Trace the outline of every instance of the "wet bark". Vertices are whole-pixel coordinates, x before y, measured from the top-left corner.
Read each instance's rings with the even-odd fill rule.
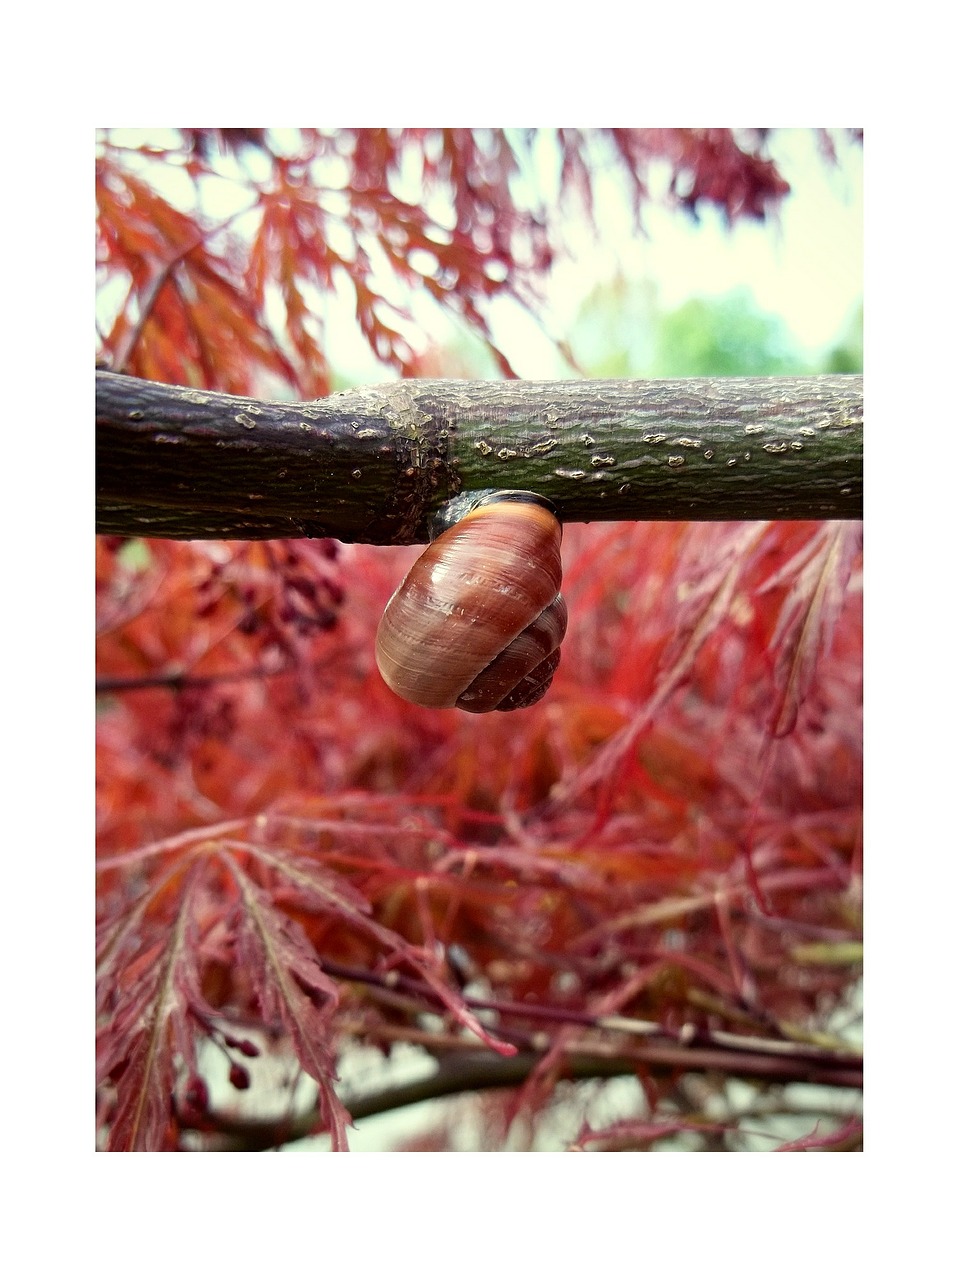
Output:
[[[382,545],[427,542],[431,517],[450,499],[463,491],[503,488],[532,490],[550,499],[564,522],[631,520],[858,519],[862,517],[862,378],[855,376],[644,381],[502,381],[410,380],[342,392],[314,402],[272,402],[169,386],[97,371],[97,531],[110,534],[178,538],[328,537]]]

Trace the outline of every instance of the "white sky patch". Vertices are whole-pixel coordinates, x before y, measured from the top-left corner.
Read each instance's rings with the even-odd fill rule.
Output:
[[[862,151],[855,143],[837,145],[838,165],[830,169],[820,154],[811,130],[788,130],[774,138],[771,150],[791,188],[776,218],[764,224],[742,220],[729,229],[718,211],[704,208],[698,224],[687,214],[651,203],[643,210],[646,237],[635,236],[624,197],[609,180],[597,185],[597,214],[602,233],[598,243],[585,226],[570,236],[576,259],[556,265],[548,287],[547,324],[561,338],[569,330],[585,298],[600,283],[618,276],[654,282],[662,309],[671,311],[692,297],[719,297],[745,286],[752,292],[760,309],[782,318],[801,349],[815,352],[841,338],[863,294],[863,224]]]

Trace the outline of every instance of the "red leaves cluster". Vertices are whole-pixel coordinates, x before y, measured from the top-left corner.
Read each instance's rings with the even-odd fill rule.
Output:
[[[206,1094],[199,1080],[196,1045],[203,1036],[255,1056],[256,1046],[223,1030],[232,1023],[287,1036],[300,1066],[319,1086],[318,1126],[331,1133],[335,1149],[346,1149],[346,1114],[332,1086],[337,1077],[330,1019],[340,1000],[339,988],[325,972],[317,951],[321,937],[325,964],[361,959],[373,970],[392,972],[400,965],[412,970],[459,1022],[491,1047],[510,1054],[513,1047],[488,1033],[449,983],[437,956],[373,919],[370,904],[353,883],[324,866],[356,842],[370,855],[372,831],[359,823],[278,815],[194,830],[99,862],[101,881],[98,959],[98,1080],[110,1083],[108,1146],[113,1149],[155,1150],[167,1144],[179,1121],[203,1124]],[[246,1069],[232,1059],[229,1078],[236,1090],[250,1083]],[[334,832],[342,836],[335,857],[319,852]]]
[[[772,161],[762,155],[762,131],[753,131],[752,147],[735,138],[729,129],[682,130],[639,130],[640,138],[626,138],[618,130],[618,142],[629,156],[639,147],[668,160],[673,171],[670,190],[681,206],[696,216],[701,205],[714,205],[722,210],[729,224],[744,216],[763,220],[791,189]]]
[[[255,130],[180,130],[179,145],[163,148],[127,148],[122,130],[104,134],[97,163],[98,261],[103,295],[116,299],[100,335],[99,356],[118,370],[161,381],[253,395],[288,389],[304,399],[330,391],[324,299],[338,289],[352,292],[359,331],[382,364],[405,376],[418,373],[417,325],[403,298],[411,293],[429,300],[484,338],[504,375],[513,371],[489,330],[488,303],[502,294],[529,306],[559,244],[558,210],[574,195],[589,212],[595,168],[614,163],[629,183],[638,222],[648,193],[647,170],[657,160],[670,165],[672,198],[695,214],[705,205],[719,207],[730,223],[741,217],[765,218],[790,188],[764,152],[764,131],[698,130],[557,130],[560,187],[541,179],[537,148],[545,142],[537,130],[393,129],[300,130],[287,135]],[[199,214],[200,189],[213,178],[235,187],[234,212],[213,221]]]
[[[258,846],[229,844],[222,828],[104,862],[104,875],[165,855],[164,871],[133,899],[118,892],[114,912],[103,911],[98,962],[111,981],[100,985],[99,1077],[117,1082],[108,1145],[112,1149],[160,1150],[175,1119],[170,1104],[178,1096],[191,1117],[204,1110],[205,1088],[199,1084],[195,1042],[223,1022],[222,1011],[211,1007],[206,996],[218,973],[238,973],[251,989],[253,1004],[264,1026],[288,1032],[303,1066],[319,1084],[324,1119],[337,1147],[345,1148],[344,1113],[331,1086],[336,1073],[329,1045],[329,1017],[338,1000],[337,988],[323,972],[298,922],[277,909],[254,871],[243,866],[244,854],[256,859]],[[235,1088],[246,1089],[249,1076],[239,1062],[231,1061],[230,1079]],[[317,902],[298,884],[300,905],[315,906]],[[267,854],[271,873],[282,860]],[[244,1044],[220,1032],[221,1041]],[[178,1062],[183,1079],[176,1077],[173,1063]],[[329,907],[328,895],[322,895],[320,907]]]
[[[778,1036],[817,1026],[849,991],[850,964],[822,962],[859,933],[860,629],[855,525],[568,527],[564,550],[572,623],[552,696],[528,712],[482,718],[407,708],[382,685],[370,658],[378,611],[412,553],[348,546],[339,556],[350,603],[331,631],[305,635],[277,676],[128,690],[106,702],[100,720],[101,1112],[109,1144],[177,1147],[184,1131],[230,1128],[228,1103],[204,1101],[196,1045],[255,1036],[290,1053],[317,1085],[317,1106],[307,1127],[344,1144],[347,1119],[333,1089],[338,1057],[352,1036],[381,1046],[420,1035],[418,1014],[442,1015],[448,1040],[461,1027],[488,1038],[467,1002],[477,982],[493,1005],[497,1041],[525,1049],[548,1033],[554,1050],[523,1096],[536,1104],[582,1031],[558,1032],[557,1018],[622,1016],[708,1037],[718,1030]],[[101,670],[146,671],[147,655],[166,671],[173,653],[148,637],[206,636],[192,559],[204,547],[157,543],[122,592],[128,613],[102,640]],[[198,663],[257,667],[257,638],[224,615],[218,649],[197,644]],[[231,732],[172,736],[176,705],[189,695],[200,710],[229,701]],[[232,1051],[230,1078],[242,1084],[245,1069]],[[778,740],[787,707],[795,718],[794,731]],[[649,1078],[653,1098],[669,1084]]]

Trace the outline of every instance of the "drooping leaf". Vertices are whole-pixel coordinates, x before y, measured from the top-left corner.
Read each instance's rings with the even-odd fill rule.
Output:
[[[347,1151],[346,1125],[351,1121],[332,1087],[336,1079],[335,1058],[331,1046],[330,1018],[339,1000],[338,986],[325,975],[301,926],[273,906],[268,896],[233,859],[228,865],[242,895],[243,910],[238,917],[237,952],[254,982],[261,1013],[267,1024],[279,1023],[290,1036],[299,1062],[319,1086],[322,1115],[331,1135],[334,1150]]]
[[[146,946],[141,938],[137,954],[122,964],[116,962],[101,975],[101,988],[108,986],[106,1021],[98,1036],[98,1084],[115,1075],[116,1102],[106,1141],[107,1150],[156,1151],[169,1145],[168,1134],[172,1126],[172,1102],[178,1071],[177,1060],[195,1072],[194,1029],[190,1024],[189,1007],[191,998],[199,998],[200,988],[197,964],[193,894],[197,879],[196,870],[183,881],[181,897],[167,927],[154,925]]]
[[[814,532],[808,545],[788,564],[766,582],[760,590],[768,590],[785,583],[790,583],[769,647],[776,655],[776,672],[779,689],[771,720],[773,737],[788,735],[796,726],[799,710],[811,687],[818,663],[828,652],[843,603],[854,559],[861,545],[861,526],[828,521]]]
[[[461,996],[438,974],[436,966],[422,950],[411,946],[405,938],[373,919],[369,903],[347,882],[307,860],[293,856],[281,849],[271,849],[259,844],[247,844],[242,847],[261,863],[279,872],[287,886],[292,887],[300,901],[308,908],[334,914],[354,928],[372,938],[391,967],[402,962],[411,966],[458,1021],[490,1047],[509,1055],[515,1052],[515,1046],[499,1039],[480,1023]]]

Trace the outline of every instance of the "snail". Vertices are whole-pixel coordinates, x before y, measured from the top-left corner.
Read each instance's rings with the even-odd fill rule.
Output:
[[[418,559],[386,606],[377,634],[376,651],[379,670],[388,686],[407,701],[430,708],[458,708],[470,712],[505,711],[528,707],[544,696],[559,662],[559,647],[566,629],[567,609],[561,594],[560,524],[546,499],[521,491],[497,491],[454,501],[449,508],[458,514],[467,505],[467,513],[440,533]]]

